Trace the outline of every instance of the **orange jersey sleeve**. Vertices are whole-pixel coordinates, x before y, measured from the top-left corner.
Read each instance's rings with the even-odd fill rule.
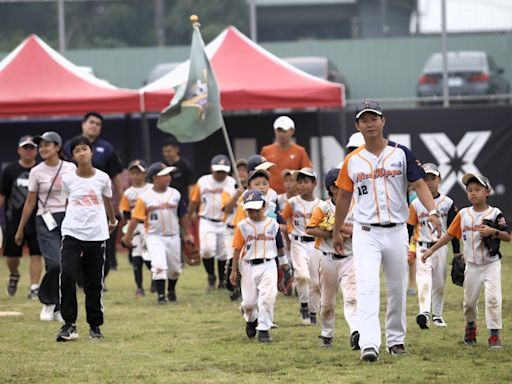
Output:
[[[414,226],[416,226],[418,222],[417,214],[416,211],[412,205],[410,205],[409,208],[409,216],[407,222],[407,224]]]
[[[324,219],[325,216],[323,211],[320,207],[316,206],[313,211],[311,216],[308,222],[307,227],[313,228],[318,226]]]
[[[460,239],[462,235],[461,224],[461,219],[460,212],[458,212],[447,230],[447,233],[459,239]]]
[[[352,180],[350,178],[348,174],[348,167],[350,156],[349,154],[345,160],[337,178],[336,182],[336,186],[348,192],[353,192],[354,188],[354,184]]]
[[[119,209],[123,212],[130,212],[130,204],[128,199],[126,195],[124,194],[123,194],[120,201],[119,205]]]
[[[144,221],[146,217],[146,207],[144,201],[140,198],[139,198],[136,203],[131,215],[132,219],[141,220],[139,221]]]
[[[243,208],[241,201],[237,206],[234,214],[233,217],[232,225],[236,227],[240,221],[241,221],[247,217],[247,213],[246,212]]]
[[[243,248],[245,244],[245,240],[240,229],[237,227],[236,227],[233,239],[232,245],[235,250],[239,251]]]
[[[284,220],[288,221],[292,216],[293,213],[291,205],[290,206],[289,202],[286,202],[285,206],[281,213],[281,217],[282,216]]]
[[[199,184],[197,182],[193,187],[191,191],[189,197],[191,202],[200,203],[201,199],[200,192]]]
[[[221,195],[221,211],[222,209],[223,211],[227,204],[228,205],[232,198],[232,197],[227,191],[223,191]]]

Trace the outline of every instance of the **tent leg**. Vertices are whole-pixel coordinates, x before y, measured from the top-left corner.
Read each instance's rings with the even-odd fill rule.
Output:
[[[151,151],[149,125],[148,119],[146,113],[142,113],[141,116],[141,138],[143,154],[143,157],[147,164],[150,164],[151,160]]]
[[[319,165],[320,171],[318,176],[319,178],[318,183],[321,194],[322,199],[325,198],[325,190],[322,186],[324,185],[324,165],[323,142],[323,121],[324,121],[321,110],[318,110],[317,115],[317,124],[318,142],[317,140],[318,149]]]

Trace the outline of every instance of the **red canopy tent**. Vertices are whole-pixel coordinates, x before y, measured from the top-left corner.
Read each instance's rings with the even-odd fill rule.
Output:
[[[221,103],[224,110],[259,110],[283,108],[301,109],[312,108],[339,108],[344,106],[344,85],[326,81],[307,74],[290,65],[267,51],[249,39],[234,27],[228,27],[205,48],[212,65],[221,93]],[[188,60],[162,78],[140,89],[141,97],[141,103],[145,112],[160,112],[168,105],[174,92],[173,88],[187,81],[189,64]]]
[[[31,35],[26,39],[12,52],[0,62],[0,117],[63,115],[80,115],[92,110],[103,113],[127,113],[140,111],[139,97],[136,91],[121,89],[82,71],[76,66],[59,54],[35,35]]]

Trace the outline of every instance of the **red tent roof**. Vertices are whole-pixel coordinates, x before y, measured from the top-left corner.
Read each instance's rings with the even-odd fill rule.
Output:
[[[314,108],[338,108],[344,105],[344,90],[343,85],[326,81],[304,73],[275,56],[250,40],[234,27],[230,27],[225,30],[214,40],[206,46],[206,51],[211,63],[220,89],[222,106],[224,110],[243,110],[289,108],[297,109]],[[140,90],[143,101],[143,107],[145,111],[159,112],[165,108],[170,102],[174,87],[187,81],[189,62],[187,61],[162,78],[146,86]]]
[[[0,117],[57,115],[78,115],[92,110],[104,113],[123,113],[140,111],[138,92],[118,88],[89,74],[85,73],[54,50],[35,35],[31,35],[26,39],[12,52],[0,62]]]

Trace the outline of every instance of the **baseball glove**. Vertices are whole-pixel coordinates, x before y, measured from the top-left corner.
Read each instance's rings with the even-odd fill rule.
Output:
[[[463,286],[464,280],[465,262],[464,258],[462,254],[459,254],[454,256],[452,262],[451,276],[453,284],[460,286]]]
[[[278,268],[278,290],[282,293],[287,296],[291,296],[293,292],[292,285],[294,280],[293,271],[290,267],[287,271],[282,270],[284,269],[282,268]]]
[[[185,256],[185,261],[187,265],[192,266],[196,266],[200,264],[201,260],[198,247],[196,247],[194,242],[190,241],[184,241],[183,246],[183,252]]]
[[[329,214],[329,215],[324,217],[323,221],[318,225],[318,228],[325,231],[330,232],[333,230],[334,220],[334,216],[333,214]]]
[[[492,236],[482,237],[483,244],[487,247],[489,251],[491,256],[495,256],[498,255],[501,259],[501,254],[499,251],[500,243],[500,239]],[[483,221],[483,225],[485,225],[495,229],[500,230],[500,226],[496,223],[491,220],[485,219]]]

